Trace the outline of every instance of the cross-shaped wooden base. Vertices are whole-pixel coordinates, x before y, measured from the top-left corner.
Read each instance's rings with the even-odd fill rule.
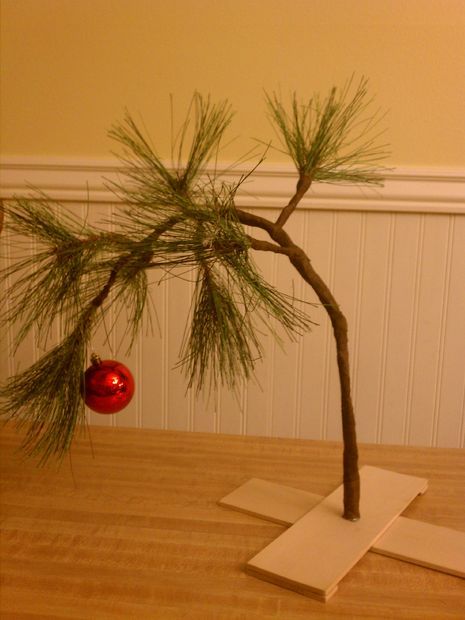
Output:
[[[219,501],[221,505],[290,526],[286,531],[247,563],[245,571],[260,578],[326,602],[336,592],[338,583],[364,554],[369,550],[465,578],[465,533],[401,517],[401,513],[416,496],[426,491],[427,480],[367,466],[361,468],[361,519],[354,523],[344,520],[341,516],[343,490],[341,486],[326,498],[281,485],[256,479],[252,479]]]

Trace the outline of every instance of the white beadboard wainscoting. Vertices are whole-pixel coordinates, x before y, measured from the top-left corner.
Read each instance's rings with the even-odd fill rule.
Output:
[[[317,272],[326,280],[348,318],[354,399],[360,442],[465,448],[465,170],[402,169],[388,172],[385,188],[367,189],[321,185],[312,189],[286,227],[293,240],[307,251]],[[282,348],[269,335],[263,334],[265,356],[256,366],[256,380],[242,385],[234,395],[223,388],[208,398],[186,391],[186,380],[176,365],[193,292],[193,274],[186,273],[175,279],[153,269],[150,273],[152,297],[156,312],[153,330],[144,330],[129,356],[121,339],[125,326],[125,317],[109,317],[109,343],[104,333],[98,333],[92,345],[102,358],[117,357],[133,370],[137,390],[133,401],[124,411],[112,416],[89,413],[89,421],[94,424],[320,439],[340,439],[339,391],[333,339],[325,311],[320,306],[310,308],[311,316],[320,325],[295,342],[285,342]],[[24,194],[31,184],[62,202],[62,206],[94,221],[107,216],[115,209],[115,198],[106,188],[101,177],[111,178],[119,172],[114,162],[47,159],[40,162],[12,157],[2,163],[2,195]],[[296,179],[289,167],[264,165],[240,193],[237,203],[273,219],[292,191]],[[266,277],[280,289],[312,303],[316,297],[293,270],[285,257],[263,252],[253,256]],[[41,354],[30,337],[13,358],[3,350],[0,369],[4,377],[27,366]],[[236,169],[228,172],[229,178],[238,178],[243,171]]]

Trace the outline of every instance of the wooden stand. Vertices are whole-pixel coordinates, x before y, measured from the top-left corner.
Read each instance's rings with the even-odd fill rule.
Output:
[[[362,518],[354,524],[341,518],[342,502],[342,485],[326,498],[261,480],[252,479],[221,500],[221,505],[290,526],[285,532],[247,563],[245,571],[258,577],[326,602],[337,591],[337,584],[362,556],[369,550],[465,578],[465,534],[460,532],[404,518],[399,515],[416,496],[426,491],[427,480],[366,466],[360,469],[362,490],[361,507]]]

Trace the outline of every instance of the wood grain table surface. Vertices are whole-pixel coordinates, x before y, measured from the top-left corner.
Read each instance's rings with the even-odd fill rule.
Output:
[[[366,554],[341,582],[337,593],[326,605],[244,574],[243,564],[284,531],[284,527],[218,506],[216,501],[253,476],[327,496],[341,481],[341,445],[333,442],[220,435],[151,430],[93,427],[77,441],[59,468],[56,463],[40,468],[17,450],[22,438],[8,425],[1,430],[1,505],[2,511],[0,617],[4,619],[154,619],[233,620],[333,618],[406,618],[431,619],[465,618],[465,580],[371,553]],[[403,515],[465,531],[465,450],[433,449],[362,445],[360,462],[429,479],[429,490],[411,504]]]

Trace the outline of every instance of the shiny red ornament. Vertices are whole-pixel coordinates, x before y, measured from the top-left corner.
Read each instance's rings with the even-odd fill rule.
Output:
[[[101,360],[94,354],[91,359],[92,364],[85,372],[84,376],[83,395],[86,405],[95,412],[105,414],[113,414],[123,409],[132,399],[135,389],[134,379],[128,368],[116,360]]]

